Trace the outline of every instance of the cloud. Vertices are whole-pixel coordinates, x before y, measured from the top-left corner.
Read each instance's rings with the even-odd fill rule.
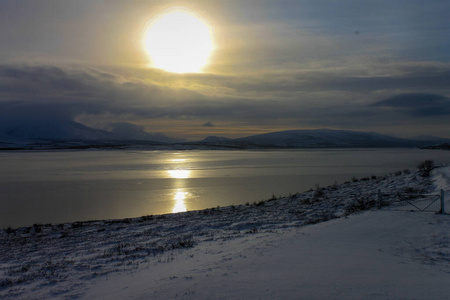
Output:
[[[146,81],[133,77],[124,77],[102,71],[90,69],[81,70],[51,66],[0,66],[0,82],[4,83],[0,87],[0,106],[12,105],[17,108],[14,112],[26,111],[31,114],[40,115],[50,118],[59,116],[72,119],[81,114],[97,114],[130,115],[136,118],[151,119],[155,118],[184,119],[206,118],[216,116],[223,118],[237,119],[245,117],[255,118],[272,115],[277,111],[278,103],[270,99],[254,102],[255,98],[243,98],[236,95],[207,95],[188,87],[168,87],[163,84],[159,85],[152,81]],[[209,77],[201,78],[195,76],[191,80],[194,85],[209,85],[220,83],[220,79],[216,78],[212,82],[208,82]],[[54,107],[47,113],[45,107]],[[43,108],[35,110],[35,106]]]
[[[372,104],[372,106],[392,109],[397,110],[404,113],[419,117],[424,116],[433,116],[450,115],[450,99],[441,95],[434,94],[420,93],[414,94],[403,94],[394,96],[376,103]]]
[[[82,120],[86,124],[99,128],[108,128],[112,123],[123,122],[138,124],[153,132],[151,124],[159,124],[158,132],[182,123],[184,131],[211,131],[208,120],[227,125],[215,129],[228,130],[229,126],[258,130],[289,129],[311,127],[327,127],[351,129],[370,127],[375,129],[394,124],[405,129],[413,125],[428,125],[436,130],[448,127],[448,98],[450,94],[450,39],[443,39],[449,32],[449,0],[422,1],[392,0],[367,1],[267,0],[237,0],[221,1],[189,0],[183,3],[204,17],[215,28],[216,49],[205,72],[200,74],[173,74],[145,67],[130,67],[146,65],[149,61],[141,41],[144,28],[154,14],[168,8],[172,1],[78,1],[68,4],[24,0],[0,2],[0,98],[0,123],[16,124],[32,120],[41,122]],[[33,61],[34,65],[20,65],[16,64]],[[432,116],[434,123],[428,123]]]
[[[408,90],[412,91],[435,90],[447,90],[450,85],[450,65],[430,63],[425,64],[403,63],[391,63],[387,64],[375,61],[368,63],[363,63],[356,61],[356,65],[348,68],[319,68],[312,70],[299,71],[290,73],[286,73],[281,76],[266,76],[242,78],[238,80],[230,80],[226,81],[227,87],[232,88],[241,93],[260,92],[303,92],[326,91],[339,91],[355,93],[365,93],[383,90]]]
[[[14,65],[0,66],[0,125],[4,126],[31,120],[42,122],[81,120],[84,124],[97,128],[110,129],[112,123],[123,122],[143,125],[150,131],[164,132],[173,128],[175,121],[193,125],[176,131],[189,133],[199,129],[198,120],[213,119],[217,122],[225,122],[242,132],[247,128],[251,130],[268,130],[304,128],[370,129],[375,131],[383,126],[394,124],[400,128],[402,124],[408,126],[416,116],[444,115],[449,113],[446,91],[448,79],[438,77],[449,71],[447,65],[435,66],[431,64],[394,68],[393,75],[382,78],[376,74],[372,76],[355,76],[359,73],[354,70],[315,71],[278,74],[265,74],[253,77],[221,76],[206,74],[172,74],[152,69],[109,69],[51,66],[24,66]],[[449,122],[440,118],[432,126],[441,127]],[[215,127],[214,122],[205,122],[201,127]],[[407,102],[403,97],[410,99],[411,106],[402,105]],[[152,121],[159,126],[156,130],[151,127]],[[405,92],[402,97],[398,97],[398,90]],[[139,127],[133,133],[141,134]]]
[[[173,89],[137,80],[126,79],[116,75],[96,70],[88,69],[80,70],[50,66],[0,66],[0,91],[1,95],[0,100],[1,106],[13,102],[22,107],[35,106],[43,107],[48,106],[55,106],[67,116],[73,117],[82,113],[90,113],[95,114],[107,112],[115,114],[125,114],[129,113],[149,117],[159,117],[168,116],[172,111],[175,115],[177,111],[176,105],[183,101],[192,102],[200,101],[205,97],[197,92],[184,89]],[[167,110],[169,103],[176,107],[171,111]]]
[[[133,139],[138,140],[147,140],[159,142],[167,142],[167,143],[180,141],[178,140],[167,137],[164,133],[147,132],[144,126],[134,124],[125,122],[119,122],[111,124],[112,128],[111,132],[125,140]]]

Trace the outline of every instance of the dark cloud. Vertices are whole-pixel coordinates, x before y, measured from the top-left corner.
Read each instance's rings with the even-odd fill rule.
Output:
[[[71,117],[71,112],[70,106],[66,105],[55,105],[47,103],[32,103],[24,101],[9,101],[1,103],[0,101],[1,108],[0,113],[2,117],[0,121],[6,120],[14,117],[15,118],[31,119],[38,118],[45,118],[52,115],[56,118],[65,118]]]
[[[136,140],[147,140],[161,142],[167,142],[167,143],[180,141],[179,140],[173,139],[166,136],[165,134],[161,133],[147,132],[144,127],[135,124],[124,122],[119,122],[111,124],[111,132],[117,136],[125,140],[135,139]]]
[[[301,72],[291,75],[287,74],[282,77],[254,78],[249,78],[237,81],[228,80],[227,86],[235,89],[239,92],[275,92],[279,91],[298,92],[305,91],[309,92],[314,91],[333,91],[356,92],[371,92],[381,90],[401,89],[412,90],[437,90],[447,89],[450,85],[450,67],[446,66],[439,68],[434,68],[428,65],[421,66],[393,66],[388,70],[380,70],[380,74],[373,75],[367,74],[356,75],[351,75],[349,70],[327,71],[315,71]],[[367,65],[367,69],[377,70],[376,66]]]
[[[162,117],[169,114],[167,107],[170,105],[174,106],[173,113],[178,112],[176,105],[183,101],[191,102],[202,101],[204,96],[195,92],[184,89],[172,89],[136,80],[125,80],[114,75],[92,70],[74,70],[55,67],[22,67],[0,66],[0,105],[8,105],[13,102],[16,108],[20,107],[25,111],[32,111],[31,107],[46,107],[53,106],[57,107],[60,113],[73,118],[77,115],[83,113],[97,114],[106,112],[116,114],[134,114],[149,117]]]
[[[277,101],[269,100],[264,100],[256,102],[252,99],[247,99],[234,96],[207,96],[195,91],[185,88],[172,88],[147,82],[134,78],[124,78],[116,75],[94,70],[74,70],[55,67],[22,67],[0,66],[0,102],[0,106],[15,104],[15,112],[26,111],[38,115],[42,114],[48,117],[59,115],[72,119],[81,114],[93,114],[132,115],[138,118],[172,118],[191,119],[200,117],[205,118],[217,116],[224,118],[254,118],[265,117],[284,112]],[[47,111],[44,107],[55,107]],[[215,78],[214,84],[218,83],[219,79]],[[57,109],[59,113],[49,113]],[[43,109],[34,109],[39,106]]]
[[[325,127],[351,129],[369,128],[375,131],[380,126],[410,124],[416,116],[449,115],[449,99],[444,96],[446,77],[427,86],[438,87],[435,93],[410,93],[388,98],[371,105],[365,103],[374,101],[373,94],[371,101],[362,101],[373,90],[383,90],[383,95],[392,95],[396,85],[388,80],[404,82],[404,90],[419,84],[419,79],[409,82],[411,78],[422,77],[423,91],[432,78],[438,78],[438,73],[446,72],[444,68],[413,68],[394,78],[379,79],[375,77],[359,78],[334,73],[327,76],[325,72],[306,74],[302,77],[297,74],[259,78],[223,76],[205,74],[183,75],[166,74],[152,70],[131,75],[133,69],[126,72],[92,69],[79,69],[50,66],[0,66],[0,126],[4,128],[18,126],[24,122],[43,122],[57,124],[76,120],[81,116],[88,116],[90,126],[107,129],[112,123],[123,122],[144,124],[145,120],[179,120],[196,122],[200,119],[213,119],[217,122],[243,124],[253,127],[262,126],[266,127],[273,126],[294,128],[315,127]],[[185,83],[185,88],[171,88],[165,84],[173,80]],[[143,128],[133,128],[133,134],[143,134]],[[438,120],[433,126],[448,124],[446,120]],[[201,125],[205,127],[214,127],[211,121]],[[108,116],[98,122],[96,116]],[[212,89],[219,91],[212,94],[207,93]],[[193,89],[200,86],[206,91]]]
[[[389,108],[397,110],[415,116],[431,116],[450,115],[450,98],[435,94],[418,93],[416,94],[405,94],[397,95],[387,99],[378,102],[371,105],[376,107]]]

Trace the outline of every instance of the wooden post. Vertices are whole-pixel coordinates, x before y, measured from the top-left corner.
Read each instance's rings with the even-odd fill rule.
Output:
[[[440,212],[441,214],[445,214],[444,198],[445,198],[444,190],[442,188],[441,191],[440,196],[441,204],[441,208]]]

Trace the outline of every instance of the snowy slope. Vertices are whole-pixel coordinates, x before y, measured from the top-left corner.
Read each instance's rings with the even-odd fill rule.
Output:
[[[436,187],[437,190],[444,190],[445,194],[448,195],[448,199],[447,197],[446,199],[450,200],[450,166],[445,166],[434,170],[434,183]],[[450,206],[449,209],[450,211]]]
[[[449,234],[447,229],[450,224],[450,217],[430,214],[413,214],[408,212],[376,211],[306,227],[281,231],[277,234],[262,233],[225,241],[212,241],[184,251],[177,251],[160,262],[150,263],[147,267],[125,274],[116,274],[88,283],[84,299],[354,299],[448,299],[450,278],[449,245]]]
[[[413,146],[414,142],[407,140],[371,132],[361,132],[340,130],[322,129],[317,130],[294,130],[270,133],[252,136],[233,140],[235,142],[244,143],[261,146],[291,147],[300,148],[323,147],[327,148],[336,147],[398,147]]]
[[[450,291],[448,285],[450,278],[450,217],[441,215],[393,210],[389,207],[355,215],[358,211],[372,208],[376,203],[378,189],[384,194],[383,199],[388,202],[399,192],[416,194],[433,192],[438,188],[450,189],[450,168],[437,169],[433,178],[422,178],[417,171],[398,173],[382,177],[361,179],[279,199],[273,199],[252,204],[174,214],[119,220],[110,220],[54,225],[36,225],[30,228],[8,229],[0,232],[0,298],[10,299],[19,298],[152,299],[300,299],[445,299]]]

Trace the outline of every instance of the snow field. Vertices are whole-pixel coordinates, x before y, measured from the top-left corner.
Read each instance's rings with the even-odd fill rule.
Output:
[[[83,298],[90,299],[273,299],[448,299],[450,272],[448,241],[446,254],[433,257],[422,252],[425,245],[434,253],[440,249],[450,221],[448,217],[430,214],[393,211],[373,211],[311,226],[287,229],[278,234],[262,233],[225,242],[216,241],[201,244],[183,253],[176,253],[173,262],[151,265],[148,269],[126,274],[116,274],[95,282]],[[431,231],[439,239],[432,242],[427,238]]]

